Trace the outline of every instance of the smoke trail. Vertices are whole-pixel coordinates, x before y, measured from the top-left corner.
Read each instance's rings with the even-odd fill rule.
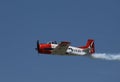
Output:
[[[100,53],[96,53],[92,55],[93,58],[98,59],[113,60],[120,60],[120,54],[112,54]]]

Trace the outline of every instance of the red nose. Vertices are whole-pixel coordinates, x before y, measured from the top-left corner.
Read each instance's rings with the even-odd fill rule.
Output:
[[[40,44],[39,47],[39,52],[45,54],[51,54],[51,44]]]

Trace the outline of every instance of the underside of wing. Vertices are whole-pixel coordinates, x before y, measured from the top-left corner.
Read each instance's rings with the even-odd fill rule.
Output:
[[[64,41],[59,44],[58,45],[53,51],[52,54],[61,54],[62,55],[66,53],[66,51],[70,44],[70,42],[66,42]]]

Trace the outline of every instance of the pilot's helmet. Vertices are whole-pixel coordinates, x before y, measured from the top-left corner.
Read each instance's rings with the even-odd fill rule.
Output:
[[[57,41],[54,41],[54,44],[57,44]]]

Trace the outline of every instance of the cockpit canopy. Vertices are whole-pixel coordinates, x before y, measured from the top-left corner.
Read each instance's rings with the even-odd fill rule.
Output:
[[[47,43],[49,44],[57,44],[57,41],[51,41],[49,42]]]

